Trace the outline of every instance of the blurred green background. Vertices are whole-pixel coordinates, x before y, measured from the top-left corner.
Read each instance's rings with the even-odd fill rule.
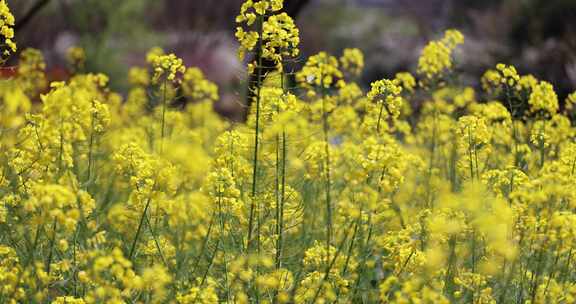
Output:
[[[301,30],[303,54],[309,55],[324,49],[337,55],[344,47],[358,47],[366,53],[367,68],[362,78],[364,85],[377,78],[388,77],[401,70],[414,70],[420,50],[428,40],[436,38],[447,28],[457,28],[466,35],[466,44],[459,52],[458,61],[464,82],[474,83],[487,68],[493,67],[498,61],[517,65],[520,73],[533,73],[536,77],[549,80],[555,85],[561,99],[576,87],[576,0],[290,0],[286,1],[298,2],[302,9],[296,18]],[[234,17],[239,11],[242,0],[7,0],[17,20],[28,19],[16,31],[19,48],[32,47],[41,49],[46,57],[50,73],[57,75],[63,70],[65,50],[74,44],[87,49],[87,70],[107,73],[111,76],[113,88],[123,92],[127,86],[126,76],[129,65],[143,65],[145,51],[157,45],[182,57],[188,66],[198,66],[206,72],[207,77],[220,85],[223,97],[220,110],[233,112],[239,93],[238,84],[244,76],[242,65],[236,58],[236,43],[233,34],[235,28]]]

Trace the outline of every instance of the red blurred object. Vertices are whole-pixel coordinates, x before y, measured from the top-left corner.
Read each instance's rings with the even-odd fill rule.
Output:
[[[47,70],[46,73],[47,79],[50,81],[65,81],[69,79],[71,75],[69,71],[65,68],[61,67],[55,67]],[[0,67],[0,79],[6,79],[14,77],[18,75],[18,66],[9,66],[7,67]]]
[[[56,81],[65,81],[69,79],[71,75],[69,71],[66,68],[57,66],[47,70],[46,75],[49,82]]]
[[[16,76],[17,74],[17,66],[12,66],[8,67],[0,67],[0,78],[3,79],[11,78]]]

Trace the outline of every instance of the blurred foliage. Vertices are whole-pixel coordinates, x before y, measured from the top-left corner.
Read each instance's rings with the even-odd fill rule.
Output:
[[[146,20],[146,13],[158,8],[160,2],[153,0],[84,0],[80,1],[72,1],[69,6],[70,20],[80,38],[80,45],[87,50],[87,69],[91,71],[103,71],[110,75],[112,79],[126,79],[126,69],[120,60],[129,52],[133,52],[144,48],[148,48],[160,39],[150,27]],[[124,86],[126,83],[115,83],[116,86]]]
[[[469,39],[462,60],[466,70],[461,72],[462,78],[475,79],[498,60],[516,65],[521,71],[551,80],[557,87],[561,96],[565,96],[576,84],[576,0],[385,0],[311,0],[296,21],[302,32],[302,53],[308,55],[324,50],[338,54],[345,46],[361,48],[365,52],[368,69],[362,78],[364,85],[383,76],[389,76],[401,70],[414,69],[413,63],[425,41],[436,38],[444,29],[454,27],[463,31]],[[77,42],[88,51],[87,70],[100,71],[110,74],[112,79],[126,79],[126,66],[141,63],[142,54],[153,45],[160,45],[177,53],[194,64],[203,64],[206,71],[225,70],[206,59],[206,52],[194,52],[201,43],[214,54],[222,44],[227,44],[226,56],[233,47],[234,23],[230,21],[238,11],[239,0],[52,0],[31,25],[17,35],[23,44],[42,49],[48,56],[48,65],[62,65],[61,53],[54,55],[55,43],[62,33],[71,33]],[[17,19],[38,0],[8,0],[14,11]],[[235,77],[219,77],[223,88],[235,89],[226,82]],[[125,83],[114,82],[112,86],[119,90],[125,89]],[[204,39],[208,37],[220,37],[217,39]]]
[[[76,44],[84,48],[87,53],[86,71],[97,71],[106,73],[113,79],[126,79],[127,69],[124,67],[133,62],[125,62],[131,53],[138,52],[140,53],[154,45],[161,44],[161,39],[150,23],[150,18],[163,7],[161,1],[149,0],[51,0],[18,34],[18,38],[22,44],[45,50],[48,55],[52,54],[52,58],[48,58],[53,65],[63,65],[61,46],[57,43]],[[8,0],[17,18],[24,15],[36,4],[38,0]],[[126,87],[126,82],[112,82],[112,87],[116,89],[122,89]]]

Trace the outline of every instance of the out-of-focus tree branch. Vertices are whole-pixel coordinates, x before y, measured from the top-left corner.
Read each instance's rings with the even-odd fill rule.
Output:
[[[311,0],[286,0],[284,9],[286,13],[292,17],[294,20],[299,15],[302,10],[310,1]]]
[[[51,0],[38,0],[21,18],[17,19],[17,21],[13,29],[17,32],[21,30],[27,26],[30,22]]]

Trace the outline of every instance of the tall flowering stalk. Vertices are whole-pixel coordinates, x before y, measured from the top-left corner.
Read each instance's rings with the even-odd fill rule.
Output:
[[[248,250],[253,247],[253,235],[255,217],[259,217],[259,206],[256,205],[258,188],[257,185],[259,172],[258,167],[259,148],[260,142],[260,132],[261,88],[263,75],[261,75],[264,52],[263,48],[264,44],[263,38],[264,27],[264,23],[270,15],[281,10],[283,6],[283,1],[266,0],[256,1],[248,0],[242,5],[240,13],[236,18],[236,22],[244,26],[237,27],[236,36],[240,43],[240,47],[238,53],[240,60],[243,60],[247,52],[255,52],[255,57],[254,61],[248,64],[249,71],[253,71],[256,65],[258,71],[255,97],[256,101],[255,127],[253,161],[252,185],[251,190],[251,202],[248,228],[247,243]],[[259,242],[257,239],[257,245],[259,248]],[[244,27],[249,28],[246,31]],[[255,30],[251,29],[255,26]]]
[[[151,63],[153,71],[152,83],[159,86],[161,93],[161,110],[160,145],[159,152],[163,153],[164,139],[166,135],[166,112],[170,102],[168,99],[168,94],[169,85],[179,85],[181,82],[182,75],[186,70],[182,60],[173,54],[164,55],[163,53],[158,54],[151,54],[149,60]]]
[[[333,211],[331,189],[332,185],[331,170],[330,142],[328,116],[331,109],[328,104],[331,100],[327,92],[333,85],[342,85],[341,79],[343,75],[339,68],[338,60],[334,57],[324,52],[319,53],[310,57],[302,69],[297,75],[297,79],[306,87],[311,89],[308,94],[314,95],[316,90],[320,90],[321,114],[322,130],[324,145],[324,168],[326,212],[326,247],[329,248],[332,242],[333,220]]]

